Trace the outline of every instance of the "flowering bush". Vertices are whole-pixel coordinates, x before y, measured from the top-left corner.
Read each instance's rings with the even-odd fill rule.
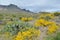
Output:
[[[55,24],[50,24],[52,25],[48,26],[48,34],[50,34],[56,32],[56,31],[58,28],[59,27]]]
[[[39,18],[46,19],[44,20],[49,20],[54,18],[54,15],[52,14],[41,14]]]
[[[34,19],[32,17],[26,18],[28,17],[22,17],[21,20],[24,21],[30,21]]]
[[[30,29],[29,30],[22,32],[18,32],[18,34],[15,39],[16,40],[37,40],[37,37],[41,36],[40,35],[40,30]]]
[[[42,27],[40,26],[44,27],[48,27],[47,31],[48,29],[48,32],[46,33],[50,34],[55,32],[58,28],[58,27],[55,22],[51,22],[44,19],[40,19],[36,21],[35,24],[36,27]]]
[[[50,22],[44,19],[40,19],[35,22],[35,26],[47,26]]]

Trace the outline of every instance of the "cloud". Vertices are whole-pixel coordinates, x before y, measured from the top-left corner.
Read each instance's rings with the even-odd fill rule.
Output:
[[[0,4],[7,5],[11,3],[11,0],[0,0]]]

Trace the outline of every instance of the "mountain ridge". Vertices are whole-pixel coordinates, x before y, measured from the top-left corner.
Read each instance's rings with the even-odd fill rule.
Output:
[[[13,4],[8,4],[10,5],[0,5],[0,11],[4,11],[2,10],[7,11],[5,10],[9,11],[13,11],[16,12],[14,11],[19,12],[19,11],[22,12],[22,11],[25,12],[34,13],[29,10],[19,8],[17,5]]]

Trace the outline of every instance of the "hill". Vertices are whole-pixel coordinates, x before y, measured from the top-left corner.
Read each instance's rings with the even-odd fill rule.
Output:
[[[9,5],[0,5],[0,13],[34,13],[28,10],[19,8],[17,5],[11,4]]]

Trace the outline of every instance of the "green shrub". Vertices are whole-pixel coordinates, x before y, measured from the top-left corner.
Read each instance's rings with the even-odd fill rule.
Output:
[[[55,12],[54,14],[55,16],[59,16],[60,14],[59,12]]]
[[[57,33],[56,37],[53,38],[56,40],[60,40],[60,32],[58,33]]]
[[[60,40],[60,32],[59,32],[55,35],[57,36],[53,36],[49,35],[46,39],[47,40]]]
[[[31,26],[30,24],[25,22],[22,22],[18,21],[20,22],[14,21],[16,22],[12,22],[11,24],[6,24],[5,27],[0,31],[3,33],[8,32],[12,34],[10,35],[16,35],[20,30],[20,32],[28,30],[30,28],[32,28],[32,24]]]

